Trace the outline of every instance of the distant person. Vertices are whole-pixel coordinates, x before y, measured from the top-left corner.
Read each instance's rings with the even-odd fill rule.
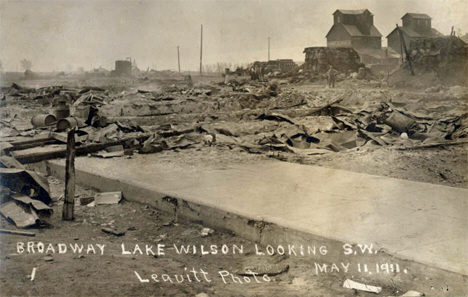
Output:
[[[333,88],[335,87],[335,83],[337,72],[338,71],[334,69],[332,65],[330,65],[327,74],[328,80],[328,84],[329,88]]]
[[[250,74],[251,80],[256,80],[258,77],[256,71],[254,67],[253,66],[250,70]]]
[[[265,68],[263,65],[260,69],[260,73],[259,78],[260,81],[264,81],[265,69]]]
[[[193,87],[193,83],[192,78],[190,74],[188,74],[186,78],[187,80],[188,87],[191,88]]]

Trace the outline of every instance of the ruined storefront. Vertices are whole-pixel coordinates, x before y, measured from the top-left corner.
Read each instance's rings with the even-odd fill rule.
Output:
[[[305,57],[305,70],[312,71],[321,72],[325,72],[329,69],[329,65],[333,65],[334,68],[341,72],[346,72],[351,71],[356,72],[359,68],[364,66],[359,62],[360,58],[358,54],[354,49],[350,48],[339,48],[317,47],[309,47],[304,49]]]

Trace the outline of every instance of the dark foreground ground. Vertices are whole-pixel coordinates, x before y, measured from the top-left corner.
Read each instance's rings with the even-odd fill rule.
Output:
[[[200,293],[205,293],[211,296],[350,296],[356,294],[351,290],[342,288],[342,282],[347,278],[343,273],[323,274],[316,274],[313,259],[307,261],[285,257],[276,256],[265,258],[254,255],[253,243],[229,233],[216,231],[211,235],[203,237],[201,233],[203,226],[174,221],[174,217],[144,205],[128,202],[110,206],[98,206],[93,208],[76,205],[76,220],[72,222],[61,222],[61,210],[63,202],[59,201],[54,207],[55,211],[51,223],[53,227],[36,230],[37,237],[23,237],[15,235],[1,234],[0,239],[1,254],[0,279],[2,296],[194,296]],[[231,251],[226,255],[179,254],[170,246],[175,245],[219,246],[226,245],[231,249],[233,244],[239,246],[243,245],[245,250],[243,255],[233,255]],[[248,278],[249,283],[234,272],[254,263],[284,267],[289,266],[288,271],[271,277],[268,283],[259,275],[258,282],[252,277]],[[156,256],[137,253],[133,255],[122,255],[122,244],[126,245],[124,250],[134,252],[136,243],[146,254],[145,245],[153,246],[152,251],[157,254],[157,245],[165,245],[165,255]],[[60,196],[64,185],[60,181],[50,178],[53,196]],[[102,232],[102,227],[114,227],[126,233],[120,237]],[[47,247],[50,242],[54,245],[55,253],[50,249],[48,253],[40,253],[36,246],[39,241]],[[170,275],[171,281],[155,283],[150,274],[158,274],[160,280],[162,274]],[[85,197],[94,194],[92,190],[79,187],[76,194]],[[236,284],[230,275],[225,277],[225,284],[219,272],[228,271],[240,279]],[[73,253],[69,244],[84,245],[82,253]],[[60,255],[58,243],[65,243],[68,247],[67,252]],[[27,242],[35,242],[35,253],[28,253]],[[193,273],[187,272],[195,268],[202,282],[196,282]],[[151,279],[149,283],[141,283],[136,275],[135,271],[143,278]],[[184,281],[178,284],[175,278],[175,274],[184,276]],[[37,268],[34,282],[30,280],[33,267]],[[24,244],[25,252],[19,253],[17,248],[18,244]],[[210,283],[203,278],[200,269],[207,272]],[[398,288],[383,288],[388,293],[396,293]],[[98,247],[98,244],[105,244],[104,255]],[[8,227],[9,223],[2,218],[2,227]],[[359,293],[360,296],[370,296],[373,294]],[[187,274],[191,275],[192,282],[188,282]],[[93,247],[97,254],[89,249],[89,245]]]
[[[343,282],[348,278],[371,285],[379,285],[371,276],[353,275],[342,270],[325,273],[316,270],[315,263],[324,263],[324,258],[319,255],[302,257],[286,256],[259,256],[255,254],[255,243],[242,239],[229,232],[216,231],[208,236],[201,236],[202,225],[176,221],[172,214],[162,213],[148,206],[124,201],[117,205],[92,207],[76,205],[76,219],[72,222],[61,221],[61,212],[63,201],[59,200],[53,207],[55,212],[50,222],[52,227],[31,230],[37,237],[32,237],[4,234],[0,234],[0,278],[1,296],[193,296],[202,293],[214,296],[376,296],[376,294],[342,288]],[[398,296],[409,290],[432,283],[440,283],[443,277],[432,270],[404,274],[389,274],[396,281],[404,277],[404,286],[398,285],[384,286],[379,296]],[[196,245],[199,250],[202,244],[208,250],[215,244],[220,254],[201,255],[200,250],[195,254],[178,254],[172,245]],[[267,267],[271,272],[280,273],[266,279],[260,276],[246,278],[236,273],[250,266]],[[426,296],[462,296],[463,287],[447,287],[433,286]],[[49,177],[53,197],[57,198],[62,195],[64,183]],[[96,193],[89,188],[77,187],[78,197],[88,197]],[[104,233],[101,228],[111,228],[125,233],[122,237]],[[243,254],[233,254],[233,245],[244,247]],[[0,224],[2,228],[12,228],[2,217]],[[158,253],[157,245],[164,245],[164,255]],[[222,245],[229,247],[229,253],[222,255]],[[388,257],[376,256],[377,261],[388,261]],[[156,255],[146,254],[147,244]],[[33,268],[36,268],[34,281],[30,281]],[[196,270],[200,282],[196,281],[192,269]],[[28,242],[34,242],[34,248],[28,249]],[[71,245],[75,248],[83,246],[83,250],[72,250]],[[142,278],[150,282],[141,282],[135,272]],[[150,277],[157,275],[158,283]],[[103,254],[99,246],[105,245]],[[203,276],[202,271],[206,272],[207,280]],[[64,253],[64,244],[68,249]],[[259,247],[263,252],[265,247]]]

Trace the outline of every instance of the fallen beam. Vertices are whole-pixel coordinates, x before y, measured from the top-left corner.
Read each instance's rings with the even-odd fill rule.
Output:
[[[19,146],[23,145],[32,144],[41,143],[45,141],[54,140],[54,138],[52,137],[46,137],[44,138],[37,138],[25,140],[14,141],[9,144],[12,144],[14,146]]]
[[[4,151],[8,153],[9,152],[27,149],[45,145],[50,144],[54,144],[59,143],[56,139],[52,138],[43,138],[45,139],[41,139],[32,141],[25,141],[17,143],[10,143],[14,146],[13,147],[5,148]]]
[[[26,153],[19,151],[15,151],[10,154],[16,158],[19,162],[23,164],[28,163],[32,163],[59,158],[62,158],[66,156],[66,146],[60,146],[62,147],[53,148],[48,151],[38,151],[34,152]],[[98,143],[81,146],[76,148],[76,156],[85,155],[92,153],[97,152],[104,149],[109,146],[122,145],[127,141],[132,140],[145,140],[152,134],[146,133],[139,136],[127,137],[118,140],[112,141],[105,143]]]

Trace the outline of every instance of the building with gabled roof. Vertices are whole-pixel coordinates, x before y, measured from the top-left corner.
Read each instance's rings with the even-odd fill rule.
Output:
[[[400,27],[406,46],[409,47],[410,42],[417,39],[424,38],[434,38],[443,36],[442,34],[431,26],[431,17],[426,14],[418,13],[406,13],[402,18],[402,26]],[[402,46],[399,34],[396,27],[387,37],[388,47],[391,48],[401,54],[402,52]]]
[[[356,10],[342,10],[338,9],[333,13],[334,23],[326,36],[327,40],[327,46],[332,48],[335,47],[348,47],[356,49],[362,48],[375,49],[381,49],[381,44],[382,36],[373,23],[373,14],[368,9]]]
[[[429,20],[433,19],[428,15],[423,13],[406,13],[402,18],[403,22],[408,21],[409,21],[414,18],[415,19],[424,19]]]

